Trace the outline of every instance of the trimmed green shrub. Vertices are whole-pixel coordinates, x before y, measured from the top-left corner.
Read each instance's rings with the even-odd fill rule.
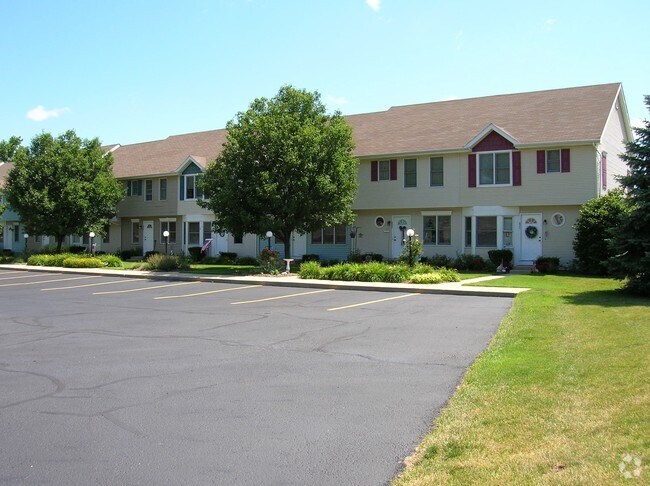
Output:
[[[162,254],[158,251],[152,250],[153,251],[149,251],[144,254],[144,260],[147,260],[150,256],[155,255]]]
[[[114,268],[119,268],[123,266],[123,262],[122,261],[118,256],[114,255],[106,254],[101,254],[103,255],[98,255],[97,258],[104,262],[106,266]]]
[[[201,252],[202,247],[200,246],[193,246],[195,247],[190,247],[188,248],[188,252],[192,261],[195,262],[200,262],[206,256],[205,253]]]
[[[456,270],[446,270],[444,271],[437,271],[429,273],[420,273],[412,275],[410,279],[411,283],[418,284],[436,284],[446,282],[453,282],[460,281],[460,279],[455,271]]]
[[[103,268],[107,265],[98,258],[92,257],[82,257],[74,256],[66,258],[62,263],[62,266],[68,268]]]
[[[495,265],[499,266],[503,261],[504,265],[512,262],[513,258],[513,251],[506,249],[500,250],[492,250],[488,251],[488,255],[491,262]]]
[[[236,265],[257,266],[258,262],[256,258],[248,256],[244,257],[241,257],[237,259],[236,259],[235,263]]]
[[[459,270],[483,271],[487,269],[486,261],[479,255],[465,254],[458,254],[456,258],[453,263],[453,267]]]
[[[2,256],[8,257],[12,257],[14,256],[14,252],[12,250],[8,249],[3,249],[2,252]]]
[[[146,263],[148,267],[147,269],[163,271],[186,270],[190,267],[183,257],[171,255],[156,254],[151,256],[147,259]]]
[[[440,254],[436,254],[429,257],[421,257],[421,263],[429,265],[433,267],[441,267],[452,268],[454,260],[448,256]]]
[[[86,258],[82,256],[69,253],[61,253],[59,254],[36,254],[29,257],[27,261],[27,265],[40,266],[45,266],[62,267],[64,260],[71,257]]]
[[[304,254],[302,257],[302,262],[317,262],[320,260],[320,256],[317,254]]]
[[[299,277],[303,279],[322,279],[322,270],[321,265],[316,261],[308,261],[301,264],[299,273]]]
[[[544,257],[542,256],[537,259],[535,263],[536,268],[540,273],[557,274],[559,267],[559,257]]]
[[[68,253],[77,254],[82,254],[87,252],[87,248],[86,246],[78,245],[71,245],[68,250]]]
[[[376,253],[366,253],[362,255],[362,261],[367,262],[382,262],[383,260],[383,255]]]
[[[237,253],[233,252],[219,252],[220,257],[219,259],[222,264],[235,264],[237,259]]]
[[[128,250],[124,250],[120,252],[120,258],[124,261],[128,260],[134,257],[141,257],[142,255],[142,248],[136,248],[134,249]]]

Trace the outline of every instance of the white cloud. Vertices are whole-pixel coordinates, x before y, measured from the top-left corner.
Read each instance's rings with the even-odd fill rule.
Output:
[[[338,96],[328,95],[327,94],[326,99],[328,103],[339,107],[345,105],[349,103],[349,101],[346,97],[342,96],[336,97]]]
[[[456,46],[456,50],[461,50],[463,46],[463,31],[461,30],[456,34],[455,39]]]
[[[375,11],[379,11],[380,7],[381,0],[366,0],[366,3],[371,9]]]
[[[546,31],[550,31],[552,29],[556,22],[556,19],[552,17],[549,17],[544,23],[544,28]]]
[[[39,122],[51,118],[58,118],[62,114],[70,112],[70,109],[66,107],[64,108],[58,108],[47,110],[41,105],[39,105],[34,108],[28,111],[25,118],[35,121]]]

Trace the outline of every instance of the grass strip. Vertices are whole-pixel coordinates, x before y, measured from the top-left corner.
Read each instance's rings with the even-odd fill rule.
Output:
[[[481,282],[483,286],[527,287],[532,290],[519,295],[488,348],[469,369],[457,390],[413,455],[405,461],[407,468],[393,482],[394,486],[444,484],[630,484],[618,467],[627,455],[642,460],[640,478],[647,482],[650,471],[650,301],[620,293],[618,282],[609,279],[551,275],[513,275],[500,280]],[[626,463],[624,472],[635,468],[633,460]]]

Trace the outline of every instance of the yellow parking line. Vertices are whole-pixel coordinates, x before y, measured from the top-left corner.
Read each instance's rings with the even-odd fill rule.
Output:
[[[11,280],[27,278],[41,277],[55,275],[61,275],[59,274],[44,273],[38,274],[33,274],[25,275],[24,272],[20,272],[24,274],[20,276],[6,277],[1,277],[0,280]]]
[[[85,279],[94,278],[101,278],[98,276],[85,276],[81,277],[74,277],[58,279],[32,282],[8,283],[4,284],[0,284],[0,287],[16,286],[25,285],[33,285],[47,283],[66,281],[73,280]]]
[[[230,303],[233,305],[246,304],[262,302],[281,299],[296,297],[306,295],[333,291],[337,289],[323,289],[319,290],[306,292],[281,296],[266,298],[254,300],[235,302]]]
[[[202,282],[182,282],[180,283],[175,283],[169,284],[159,285],[148,287],[131,289],[111,291],[96,292],[92,295],[99,295],[116,294],[143,291],[161,288],[177,286],[197,284]]]
[[[334,311],[352,308],[382,302],[414,296],[422,294],[416,293],[412,293],[410,294],[397,296],[381,299],[355,304],[344,306],[327,309],[327,311]]]
[[[40,289],[43,291],[50,291],[63,290],[81,288],[97,286],[110,285],[114,284],[129,283],[131,282],[130,278],[129,280],[122,280],[106,282],[95,283],[78,285],[71,286],[59,287]]]
[[[190,294],[169,296],[165,296],[155,297],[154,300],[181,298],[198,296],[217,293],[232,291],[251,288],[262,286],[260,285],[248,285],[250,286],[245,286],[216,290],[196,293]]]

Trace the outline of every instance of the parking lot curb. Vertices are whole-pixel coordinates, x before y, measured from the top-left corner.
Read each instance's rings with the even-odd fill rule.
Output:
[[[464,284],[503,278],[499,276],[484,277],[458,282],[425,285],[375,282],[356,282],[313,280],[305,280],[293,275],[269,276],[245,276],[239,277],[195,275],[176,272],[155,272],[130,270],[74,269],[56,267],[29,267],[25,265],[11,264],[0,265],[0,269],[26,271],[46,273],[60,273],[119,277],[139,279],[182,281],[193,281],[217,283],[248,284],[255,284],[267,286],[326,289],[416,293],[457,295],[512,298],[529,289],[523,288],[490,287],[468,286]]]

